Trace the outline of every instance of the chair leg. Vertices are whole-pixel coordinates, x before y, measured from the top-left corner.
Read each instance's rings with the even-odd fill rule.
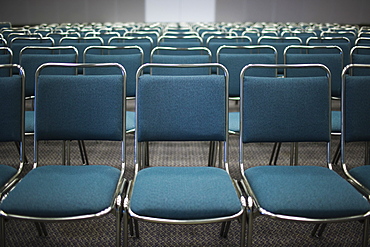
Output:
[[[319,223],[315,225],[313,231],[311,232],[311,236],[314,237],[318,238],[322,237],[324,231],[327,225],[326,223]]]
[[[221,228],[220,235],[222,238],[227,238],[228,232],[230,228],[231,222],[229,221],[225,222],[222,222]]]
[[[272,153],[270,157],[269,165],[276,165],[277,163],[278,158],[280,150],[282,143],[278,142],[275,142],[273,148]]]
[[[341,146],[340,141],[337,146],[336,150],[333,156],[332,164],[338,164],[340,157],[341,153],[339,152],[341,152],[340,148],[341,150]]]
[[[369,159],[369,145],[370,147],[369,142],[365,142],[365,165],[369,165],[370,164]]]
[[[295,142],[291,144],[290,162],[291,165],[297,165],[298,163],[298,144],[299,143]]]
[[[117,208],[116,217],[116,247],[120,247],[121,246],[122,224],[123,211],[122,206],[120,206]]]
[[[85,144],[83,140],[79,140],[78,142],[81,158],[82,160],[82,164],[85,165],[89,165],[86,149],[86,148]]]
[[[5,219],[2,217],[0,217],[0,247],[5,247]]]
[[[253,209],[254,208],[250,207],[249,206],[247,214],[248,220],[248,227],[247,242],[247,246],[250,247],[252,246],[253,227]]]
[[[43,222],[34,222],[37,230],[40,237],[47,237],[48,235],[45,223]]]
[[[126,247],[128,246],[128,220],[129,222],[127,211],[126,213],[126,209],[125,209],[122,216],[123,216],[123,233],[124,231],[123,238],[123,246]]]
[[[362,245],[364,247],[368,246],[369,225],[369,217],[367,217],[364,222],[363,230],[363,234]]]
[[[247,212],[245,209],[243,213],[241,216],[241,225],[240,242],[240,246],[243,247],[245,246],[246,231],[247,221]]]
[[[20,153],[20,143],[19,142],[15,142],[15,144],[19,153]],[[27,164],[28,164],[28,160],[26,154],[24,154],[24,160],[25,158],[24,163]]]
[[[217,143],[216,141],[212,141],[210,142],[209,151],[208,166],[213,167],[215,167],[217,154]]]

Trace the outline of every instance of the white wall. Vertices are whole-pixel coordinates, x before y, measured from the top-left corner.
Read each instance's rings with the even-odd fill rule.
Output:
[[[145,21],[148,22],[214,22],[215,20],[216,4],[216,0],[145,0]]]

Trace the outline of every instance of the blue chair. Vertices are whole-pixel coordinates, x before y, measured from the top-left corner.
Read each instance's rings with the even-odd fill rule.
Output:
[[[217,49],[223,45],[236,46],[246,46],[251,45],[252,41],[250,37],[244,36],[209,36],[206,41],[206,45],[210,50],[212,54],[212,62],[216,62],[217,60]]]
[[[150,58],[151,50],[153,49],[154,45],[152,38],[146,36],[142,37],[132,37],[127,36],[123,37],[113,37],[109,39],[108,44],[112,46],[131,46],[136,45],[141,47],[144,53],[144,63],[148,63],[150,62]]]
[[[179,65],[157,64],[145,64],[138,70],[136,103],[137,119],[137,128],[135,134],[135,173],[134,178],[131,182],[129,192],[125,199],[125,210],[132,219],[159,223],[176,224],[199,224],[223,222],[229,222],[238,218],[245,222],[243,203],[243,197],[236,191],[237,186],[231,178],[228,172],[228,150],[227,119],[228,113],[227,71],[222,65],[206,63],[208,64],[185,64]],[[142,161],[141,156],[142,144],[149,141],[213,141],[222,143],[225,151],[221,165],[226,169],[206,166],[180,167],[175,164],[171,166],[153,166],[142,169]],[[221,75],[172,76],[152,75],[141,75],[143,70],[147,67],[181,67],[185,69],[196,66],[216,66],[223,69],[225,74]],[[241,232],[241,246],[244,246],[245,227]],[[125,230],[127,226],[128,219],[126,219]]]
[[[261,45],[271,45],[275,47],[277,51],[277,63],[279,64],[283,64],[284,62],[284,52],[285,48],[291,45],[302,45],[302,40],[298,37],[279,37],[261,36],[258,40],[258,44]],[[280,75],[282,72],[280,69],[278,72]]]
[[[181,48],[198,47],[202,47],[203,45],[203,41],[201,37],[197,35],[194,35],[190,36],[163,36],[159,37],[158,42],[158,46],[163,47],[172,47]]]
[[[19,146],[19,164],[10,165],[0,164],[0,200],[3,196],[5,192],[6,194],[9,190],[19,179],[25,163],[25,145],[24,124],[25,98],[24,100],[25,80],[24,82],[25,74],[23,69],[20,65],[6,64],[0,64],[0,70],[6,70],[8,71],[15,67],[18,71],[17,75],[10,76],[5,76],[1,75],[0,80],[0,88],[1,86],[0,95],[1,102],[2,107],[0,107],[1,111],[0,130],[1,128],[0,141],[3,142],[16,142]]]
[[[121,64],[124,67],[127,74],[126,79],[126,96],[128,100],[135,98],[136,90],[136,73],[139,67],[143,64],[143,60],[144,56],[143,51],[140,46],[91,46],[86,48],[84,52],[84,63],[112,63],[112,62]],[[110,67],[104,67],[99,69],[93,68],[86,68],[84,72],[87,75],[104,75],[102,74],[108,75],[113,73],[118,68]],[[135,131],[135,111],[126,111],[126,133],[130,133]],[[99,54],[96,54],[96,51],[99,51]]]
[[[353,64],[370,64],[370,46],[355,46],[351,49],[350,54],[350,63]],[[354,75],[370,75],[370,71],[365,67],[366,68],[360,67],[356,67],[351,69],[351,73]]]
[[[0,64],[13,64],[13,54],[12,50],[8,47],[0,47]],[[0,76],[3,77],[9,76],[13,73],[12,72],[13,67],[5,67],[0,70]]]
[[[52,38],[48,37],[39,38],[29,37],[17,37],[12,39],[9,43],[9,47],[12,49],[13,53],[13,62],[18,64],[19,62],[19,58],[20,52],[24,47],[29,46],[45,46],[49,47],[54,46],[54,41]]]
[[[158,46],[152,50],[150,62],[152,63],[171,64],[188,64],[211,63],[212,58],[210,50],[205,47],[175,48],[177,47],[164,47]],[[185,69],[176,67],[172,68],[160,67],[154,67],[150,69],[152,75],[206,75],[211,73],[210,68],[208,67],[192,67]]]
[[[47,222],[79,220],[101,217],[109,213],[116,214],[116,246],[120,246],[121,236],[121,221],[123,212],[120,202],[127,184],[124,178],[125,156],[125,72],[120,64],[84,64],[46,63],[39,67],[36,73],[36,82],[35,109],[36,113],[34,143],[34,167],[13,188],[0,203],[0,222],[3,227],[5,219],[16,219],[29,220],[42,223]],[[76,140],[85,140],[114,141],[122,143],[121,157],[117,160],[119,167],[104,165],[78,165],[68,166],[55,164],[39,166],[39,157],[43,154],[37,148],[46,141],[55,140],[65,141]],[[114,75],[95,76],[73,75],[43,75],[43,70],[55,66],[87,67],[96,66],[115,66],[121,68],[121,73]],[[1,237],[3,247],[5,243],[5,230],[2,226]]]
[[[127,32],[123,35],[126,37],[147,37],[151,38],[151,39],[153,43],[153,47],[156,47],[158,42],[159,34],[158,32],[152,29],[148,30],[144,30],[142,31],[138,30]]]
[[[239,161],[242,172],[242,183],[248,198],[248,246],[252,246],[253,236],[253,225],[255,216],[265,216],[277,219],[314,223],[318,226],[323,223],[364,220],[364,231],[363,246],[367,246],[368,239],[368,227],[370,212],[370,203],[355,188],[332,169],[330,153],[331,141],[331,121],[330,72],[324,65],[296,64],[289,65],[250,65],[245,67],[241,74],[241,128],[239,146]],[[248,159],[244,155],[243,149],[247,144],[258,142],[320,142],[326,145],[326,158],[322,166],[308,165],[286,166],[256,166],[245,168]],[[290,70],[297,69],[316,67],[322,67],[325,76],[283,78],[255,77],[244,76],[244,72],[257,67],[268,67],[272,69],[279,67]]]
[[[59,42],[59,46],[73,46],[77,49],[80,56],[78,56],[78,61],[79,63],[83,63],[83,54],[85,49],[90,46],[103,46],[104,42],[102,38],[98,37],[62,37]],[[79,73],[81,73],[81,70],[79,70]]]
[[[368,112],[370,105],[368,94],[370,89],[369,85],[370,71],[370,64],[350,64],[343,69],[342,77],[343,77],[341,105],[342,109],[342,117],[341,156],[341,162],[344,173],[350,182],[370,200],[369,160],[369,143],[370,137],[368,128],[369,122]],[[347,157],[347,144],[354,142],[365,142],[365,158],[364,165],[357,164],[351,169]],[[354,73],[356,69],[361,69],[361,72],[367,70],[368,73]]]
[[[325,46],[329,46],[333,45],[338,46],[342,49],[343,55],[343,66],[349,64],[350,60],[349,56],[350,54],[350,50],[352,47],[350,39],[346,37],[312,37],[307,39],[306,44],[307,45],[311,45],[316,46],[321,45]]]

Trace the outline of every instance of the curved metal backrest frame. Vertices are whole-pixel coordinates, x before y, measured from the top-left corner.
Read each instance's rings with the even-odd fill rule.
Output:
[[[116,67],[121,70],[122,82],[122,139],[122,160],[122,164],[121,171],[124,171],[125,164],[126,150],[125,136],[126,124],[126,84],[126,73],[125,68],[121,65],[117,63],[95,63],[97,64],[91,63],[45,63],[40,66],[37,70],[35,74],[36,81],[35,84],[35,97],[37,103],[39,77],[42,73],[42,70],[49,67],[67,67],[82,68],[105,67]],[[36,133],[34,136],[34,168],[38,167],[38,141]],[[85,76],[83,75],[75,75],[75,77],[78,81],[79,76]],[[35,111],[37,111],[37,105],[36,103]]]
[[[134,46],[90,46],[85,49],[83,55],[83,61],[86,61],[86,56],[89,51],[94,50],[102,50],[103,53],[103,50],[111,51],[112,50],[138,50],[138,51],[141,55],[141,63],[145,62],[144,61],[144,54],[143,50],[140,46],[136,45],[132,45]]]
[[[180,51],[184,52],[189,51],[189,52],[198,51],[200,52],[200,55],[204,55],[203,52],[206,52],[206,56],[207,54],[210,58],[209,62],[210,61],[211,63],[212,56],[211,51],[206,47],[186,47],[182,48],[178,47],[171,47],[157,46],[152,49],[150,56],[150,60],[151,64],[152,62],[153,55],[158,54],[161,50],[166,51],[172,51],[175,53],[177,52],[175,51]],[[183,53],[180,54],[183,55]]]
[[[228,79],[229,77],[227,69],[223,65],[216,63],[192,64],[164,64],[152,63],[148,63],[142,65],[138,70],[136,76],[136,95],[137,95],[135,104],[136,112],[138,112],[138,100],[139,80],[140,76],[152,76],[150,75],[143,75],[143,71],[147,69],[159,67],[166,68],[186,68],[209,67],[215,67],[219,69],[224,71],[225,85],[225,114],[226,112],[225,121],[225,130],[226,136],[225,134],[224,149],[224,162],[225,170],[229,173],[228,162],[228,130]],[[141,167],[140,152],[140,148],[137,132],[136,130],[135,135],[135,155],[134,153],[135,161],[134,159],[135,167],[135,176],[142,166]],[[136,114],[136,123],[138,123],[138,114]],[[211,74],[207,76],[212,76]],[[185,77],[187,76],[182,76]]]
[[[101,45],[104,45],[104,40],[100,37],[62,37],[59,41],[59,45],[62,45],[62,42],[73,43],[90,43],[87,41],[99,41]],[[69,41],[71,42],[68,42]]]
[[[358,68],[361,68],[370,70],[370,64],[349,64],[343,69],[342,76],[342,84],[341,107],[341,162],[342,169],[345,174],[349,179],[351,183],[363,193],[369,200],[370,196],[370,189],[363,185],[349,173],[347,166],[346,154],[346,150],[345,145],[347,141],[346,138],[347,135],[346,130],[346,123],[347,109],[346,105],[347,97],[346,91],[347,81],[347,74],[351,77],[357,77],[352,75],[351,70]],[[364,77],[370,78],[370,76],[366,76]],[[358,107],[360,108],[363,107],[359,105]]]
[[[19,93],[21,102],[20,103],[20,110],[19,114],[21,115],[20,120],[20,129],[19,131],[20,135],[19,140],[13,140],[15,141],[19,141],[19,164],[17,168],[17,171],[11,178],[4,186],[0,187],[0,200],[2,197],[4,192],[6,192],[14,185],[22,171],[26,161],[25,150],[25,73],[23,69],[20,65],[14,64],[0,64],[0,69],[5,69],[14,70],[18,71],[20,85],[20,89]],[[11,75],[8,77],[10,78],[13,76]],[[12,120],[12,124],[16,124],[13,122]]]
[[[239,107],[242,108],[245,100],[244,91],[244,78],[245,74],[248,69],[259,68],[269,68],[273,69],[280,68],[286,69],[301,68],[309,68],[316,67],[322,69],[325,73],[328,83],[328,103],[329,107],[328,112],[330,112],[331,108],[331,73],[329,69],[325,65],[319,64],[289,64],[285,65],[259,64],[252,64],[245,66],[242,70],[240,74],[240,98],[241,102]],[[243,111],[244,110],[240,109],[240,128],[239,147],[242,151],[243,143],[243,121],[244,115]],[[328,141],[327,156],[327,164],[330,169],[331,167],[330,141]],[[241,171],[244,171],[243,165],[244,161],[244,156],[243,152],[239,152],[239,162]],[[331,129],[331,125],[328,124],[328,138],[330,138]],[[331,122],[331,114],[329,114],[329,123]]]

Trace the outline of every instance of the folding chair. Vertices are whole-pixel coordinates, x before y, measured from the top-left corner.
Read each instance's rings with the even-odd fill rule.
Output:
[[[370,46],[356,46],[352,48],[350,52],[350,63],[353,64],[370,64]],[[370,71],[365,67],[353,67],[355,68],[351,68],[351,71],[352,75],[370,75]]]
[[[365,220],[364,226],[363,247],[367,245],[370,204],[356,189],[332,169],[330,153],[331,131],[331,121],[330,72],[328,68],[319,64],[292,64],[288,65],[250,65],[245,67],[241,74],[241,130],[239,144],[239,162],[242,173],[242,183],[248,198],[248,246],[252,246],[253,238],[253,225],[255,216],[266,216],[276,219],[313,223],[319,226],[326,223],[359,220]],[[247,163],[243,149],[246,144],[258,142],[309,142],[326,143],[326,162],[323,166],[315,165],[279,166],[254,166],[247,169],[243,166]],[[317,67],[322,68],[323,75],[312,77],[276,78],[243,76],[247,71],[257,67],[267,67],[273,69],[277,67],[290,70]]]
[[[135,177],[130,183],[128,194],[125,199],[124,207],[128,217],[125,221],[125,228],[130,219],[160,223],[175,224],[199,224],[223,222],[229,222],[234,219],[240,218],[244,221],[243,197],[238,193],[238,185],[230,178],[228,164],[228,137],[227,133],[228,113],[227,70],[220,64],[171,64],[145,64],[138,70],[136,106],[137,126],[135,134]],[[181,167],[175,164],[171,166],[152,166],[148,168],[142,169],[141,149],[143,142],[149,141],[213,141],[223,143],[223,153],[222,168],[203,166]],[[224,71],[223,75],[170,76],[154,75],[140,75],[146,67],[181,67],[185,69],[196,66],[201,67],[216,66]],[[244,246],[244,239],[245,229],[241,230],[241,246]],[[222,231],[228,231],[224,227]],[[126,230],[125,236],[129,235]]]
[[[113,212],[116,217],[116,246],[120,246],[121,236],[121,221],[122,217],[121,196],[124,192],[126,182],[124,178],[125,156],[125,80],[126,73],[120,64],[85,64],[45,63],[36,71],[35,119],[34,152],[34,165],[32,170],[26,174],[0,202],[0,215],[1,227],[6,219],[16,219],[29,220],[41,223],[46,222],[80,220],[100,217]],[[39,160],[42,155],[38,148],[46,141],[55,140],[65,141],[77,140],[115,141],[121,143],[121,158],[118,158],[116,163],[111,165],[73,165],[69,166],[63,165],[40,165]],[[88,67],[115,66],[119,72],[114,75],[95,76],[73,75],[44,75],[43,71],[55,66],[78,67]],[[5,243],[5,230],[2,226],[1,237],[3,247]]]

